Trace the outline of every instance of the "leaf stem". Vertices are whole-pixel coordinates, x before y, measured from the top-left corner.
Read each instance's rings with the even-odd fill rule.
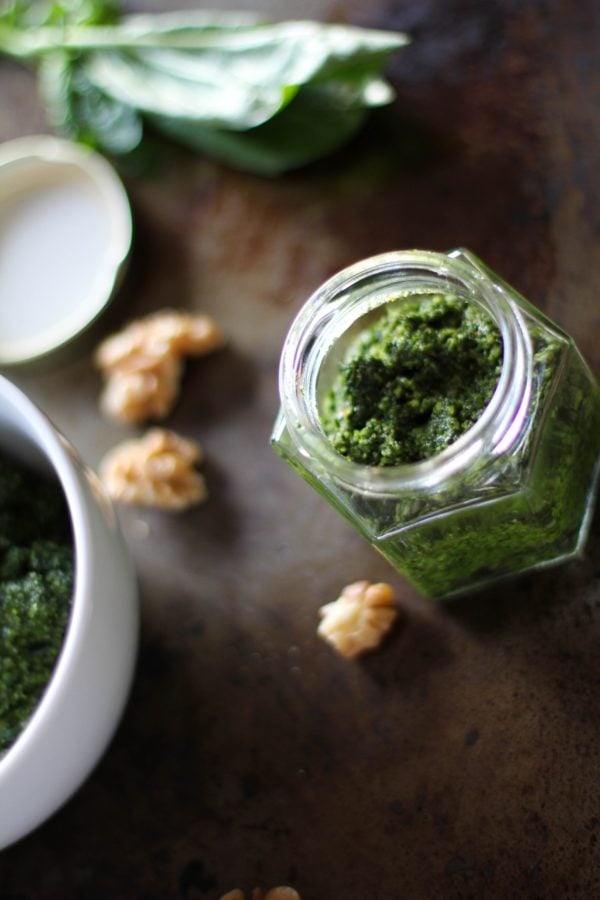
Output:
[[[223,43],[223,30],[209,27],[200,20],[187,20],[173,15],[152,17],[139,15],[115,25],[84,25],[44,26],[26,29],[0,24],[0,52],[21,59],[41,56],[57,49],[77,52],[103,49],[120,50],[157,47],[182,50],[207,49]],[[225,26],[229,36],[235,43],[236,34],[249,28],[253,30],[264,28],[278,30],[278,26],[259,21],[247,22],[238,20]],[[385,53],[403,46],[410,41],[406,34],[381,32],[383,45],[380,49]],[[295,22],[295,26],[301,26],[302,22]]]
[[[67,26],[63,27],[47,26],[26,30],[0,26],[0,51],[16,58],[28,58],[40,56],[57,49],[77,51],[99,49],[113,49],[144,45],[150,46],[157,43],[150,38],[146,41],[137,37],[123,35],[118,27],[106,26]]]

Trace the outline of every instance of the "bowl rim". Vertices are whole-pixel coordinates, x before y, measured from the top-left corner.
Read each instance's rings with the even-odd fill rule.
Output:
[[[12,139],[0,144],[0,194],[4,183],[10,195],[12,178],[19,167],[29,167],[30,190],[35,190],[44,173],[55,173],[62,168],[65,180],[83,177],[96,191],[109,224],[109,234],[101,270],[76,308],[49,329],[31,339],[24,338],[8,343],[0,343],[0,364],[6,366],[22,365],[48,356],[68,345],[94,323],[110,303],[122,278],[132,245],[133,221],[131,208],[126,190],[116,171],[106,158],[92,148],[68,139],[48,134],[33,134]]]

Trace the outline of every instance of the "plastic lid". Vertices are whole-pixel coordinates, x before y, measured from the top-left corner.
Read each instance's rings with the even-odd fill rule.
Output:
[[[36,135],[0,144],[0,366],[34,360],[59,348],[81,333],[102,311],[111,299],[131,246],[132,225],[130,206],[123,186],[114,170],[104,158],[79,144],[45,135]]]

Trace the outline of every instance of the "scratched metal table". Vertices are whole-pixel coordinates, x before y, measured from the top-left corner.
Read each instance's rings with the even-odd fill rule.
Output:
[[[0,856],[0,894],[4,900],[215,898],[233,888],[293,884],[305,900],[384,900],[446,898],[591,898],[600,896],[600,721],[597,697],[600,686],[600,528],[594,525],[585,560],[438,608],[417,596],[319,497],[272,454],[267,443],[277,406],[276,373],[280,345],[292,317],[311,290],[337,269],[359,258],[394,248],[468,246],[573,334],[597,374],[600,370],[600,165],[600,21],[595,0],[517,1],[314,0],[303,5],[302,16],[410,30],[414,44],[396,55],[388,72],[398,91],[394,105],[377,113],[352,146],[326,161],[275,181],[241,174],[164,143],[151,174],[123,173],[136,216],[135,250],[126,282],[100,329],[105,334],[133,316],[167,305],[212,312],[229,336],[228,349],[189,366],[180,402],[167,424],[204,445],[210,501],[183,517],[121,509],[122,528],[138,566],[142,609],[141,651],[130,702],[109,750],[85,785],[51,820]],[[43,376],[13,370],[9,374],[45,409],[93,467],[111,445],[136,431],[105,422],[97,411],[99,380],[87,351]],[[392,580],[406,616],[380,651],[350,664],[316,637],[317,611],[345,583],[360,578]],[[1,66],[0,140],[47,129],[30,73],[5,61]],[[262,11],[280,19],[297,15],[296,3],[262,3]],[[183,7],[174,0],[145,7]]]

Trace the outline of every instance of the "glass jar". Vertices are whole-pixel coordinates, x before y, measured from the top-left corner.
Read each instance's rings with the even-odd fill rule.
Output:
[[[470,591],[502,578],[570,559],[582,550],[590,521],[600,453],[600,395],[598,386],[571,338],[465,249],[444,254],[421,251],[392,252],[364,260],[341,271],[316,291],[296,316],[283,347],[280,368],[281,407],[272,436],[273,449],[341,513],[379,551],[424,595],[443,598]],[[479,419],[451,445],[429,459],[406,465],[379,467],[357,464],[335,452],[323,430],[320,411],[352,341],[382,312],[383,305],[418,293],[451,292],[485,310],[494,320],[502,338],[502,365],[497,387]]]

